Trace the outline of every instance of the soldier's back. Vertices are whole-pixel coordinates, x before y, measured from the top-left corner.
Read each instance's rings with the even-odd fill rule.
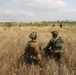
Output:
[[[34,53],[40,53],[40,45],[38,41],[29,41],[28,43],[32,51],[33,49]]]

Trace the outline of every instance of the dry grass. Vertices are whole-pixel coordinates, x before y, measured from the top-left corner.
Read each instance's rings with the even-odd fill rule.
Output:
[[[75,52],[76,48],[76,26],[66,26],[62,28],[57,27],[59,26],[53,27],[49,26],[45,27],[38,27],[34,26],[36,27],[30,26],[20,27],[20,28],[15,26],[14,27],[8,28],[4,27],[6,28],[0,27],[0,75],[76,75],[76,50]],[[50,32],[53,30],[58,30],[60,32],[59,36],[62,36],[64,40],[64,49],[65,53],[64,54],[63,61],[64,61],[61,67],[58,67],[57,63],[52,59],[47,60],[49,61],[44,60],[45,65],[43,69],[38,66],[34,66],[33,64],[30,66],[29,67],[25,64],[18,69],[17,66],[17,61],[22,54],[24,53],[24,49],[26,45],[26,44],[29,39],[28,37],[30,32],[35,31],[38,33],[38,37],[37,40],[41,42],[43,44],[42,47],[43,49],[46,46],[51,37],[51,36]]]

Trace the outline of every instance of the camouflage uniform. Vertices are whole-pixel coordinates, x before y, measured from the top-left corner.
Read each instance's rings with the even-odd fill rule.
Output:
[[[35,39],[35,40],[32,40],[28,41],[27,45],[25,49],[25,57],[27,61],[27,63],[30,63],[30,65],[33,61],[34,64],[38,64],[41,59],[41,55],[40,51],[41,47],[38,41],[36,41],[36,37],[37,37],[36,33],[34,31],[32,34],[31,32],[29,36],[31,39]]]
[[[57,38],[53,38],[49,41],[48,45],[44,48],[46,55],[53,56],[56,60],[56,61],[60,60],[61,56],[61,54],[63,51],[62,52],[63,41],[61,37],[58,37],[58,33],[59,32],[55,31],[50,32],[54,35],[54,34],[57,35]],[[51,50],[50,48],[51,46]]]

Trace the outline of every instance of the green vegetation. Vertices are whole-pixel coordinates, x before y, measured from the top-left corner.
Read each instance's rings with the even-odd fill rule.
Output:
[[[61,24],[60,23],[59,21],[53,21],[55,22],[49,21],[42,21],[40,22],[27,22],[29,23],[25,22],[0,22],[0,27],[5,27],[18,26],[50,26],[54,24],[57,25]],[[62,24],[65,25],[76,25],[76,22],[74,22],[62,21]]]
[[[15,25],[17,23],[13,22],[0,22],[0,27],[10,27]]]

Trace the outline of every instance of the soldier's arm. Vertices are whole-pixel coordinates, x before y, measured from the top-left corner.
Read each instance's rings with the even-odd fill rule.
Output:
[[[52,41],[50,40],[48,44],[43,50],[49,49],[51,46]]]
[[[29,46],[27,42],[25,49],[25,54],[29,53]]]

